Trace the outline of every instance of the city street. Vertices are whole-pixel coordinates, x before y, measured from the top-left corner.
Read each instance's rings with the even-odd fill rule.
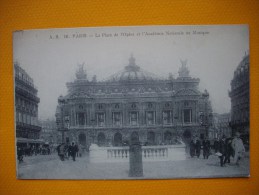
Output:
[[[24,161],[18,165],[18,178],[21,179],[141,179],[146,178],[144,179],[167,178],[187,178],[226,177],[232,177],[247,176],[249,172],[249,159],[248,154],[240,163],[240,167],[232,164],[228,164],[224,167],[220,167],[219,162],[219,158],[213,155],[210,156],[209,159],[197,158],[187,158],[186,160],[178,161],[154,162],[144,162],[143,167],[144,177],[136,178],[128,177],[129,163],[121,162],[106,163],[102,162],[98,163],[90,163],[87,154],[80,158],[76,158],[75,162],[71,159],[63,161],[60,161],[56,153],[51,155],[40,155],[28,157],[24,157]]]

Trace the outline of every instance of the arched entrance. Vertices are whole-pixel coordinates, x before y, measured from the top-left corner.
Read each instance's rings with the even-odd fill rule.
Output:
[[[105,142],[106,144],[105,139],[105,134],[103,133],[99,133],[97,137],[97,142],[98,146],[105,146]]]
[[[131,143],[139,142],[139,136],[137,132],[135,130],[131,135]]]
[[[122,137],[121,133],[119,133],[117,132],[114,136],[114,146],[122,146]]]
[[[171,144],[172,142],[172,133],[168,131],[167,130],[164,134],[164,140],[165,144]]]
[[[190,131],[191,130],[185,130],[183,134],[183,138],[186,139],[191,139],[192,135]]]
[[[185,130],[183,134],[183,141],[186,143],[190,143],[190,142],[192,138],[192,132],[191,134],[190,130]]]
[[[86,146],[86,135],[84,133],[80,133],[78,137],[79,143],[81,145]]]
[[[149,131],[147,135],[147,141],[148,145],[155,145],[155,133],[153,131]]]

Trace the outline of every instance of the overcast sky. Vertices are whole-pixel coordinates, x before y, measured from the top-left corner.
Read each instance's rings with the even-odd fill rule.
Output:
[[[131,27],[89,28],[65,29],[33,30],[15,32],[13,37],[14,41],[14,61],[18,61],[20,65],[32,77],[37,88],[40,99],[39,110],[39,119],[54,118],[58,97],[67,93],[66,83],[75,80],[75,72],[78,67],[78,64],[85,63],[88,79],[91,80],[93,75],[97,75],[97,80],[102,80],[121,70],[128,64],[128,59],[132,53],[136,59],[136,64],[142,68],[159,76],[167,78],[170,71],[176,78],[178,75],[178,70],[181,65],[180,60],[188,60],[187,65],[190,71],[190,75],[195,78],[200,78],[200,91],[207,89],[210,94],[210,98],[212,103],[213,111],[219,113],[229,112],[231,104],[228,95],[228,90],[230,90],[230,83],[233,77],[234,71],[244,56],[249,50],[249,36],[248,27],[244,25],[227,25],[223,26],[153,26]]]

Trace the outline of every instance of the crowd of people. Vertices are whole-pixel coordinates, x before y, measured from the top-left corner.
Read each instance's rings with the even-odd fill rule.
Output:
[[[244,143],[240,137],[240,133],[236,131],[234,138],[227,138],[223,135],[220,139],[215,139],[213,143],[205,137],[202,141],[198,137],[194,137],[191,141],[189,146],[190,151],[190,155],[192,158],[196,156],[199,158],[202,154],[204,159],[208,159],[211,154],[215,155],[219,157],[220,165],[222,167],[226,165],[226,163],[230,163],[232,157],[232,164],[239,165],[240,160],[244,157],[245,151]],[[75,161],[76,157],[81,157],[83,152],[83,148],[80,144],[78,145],[73,142],[71,144],[67,143],[62,143],[57,146],[56,150],[61,161],[71,158]],[[17,157],[19,163],[23,161],[23,156],[28,156],[40,154],[50,154],[51,152],[50,148],[41,146],[39,147],[31,146],[29,147],[17,147]]]
[[[204,159],[208,159],[210,155],[212,155],[214,150],[214,155],[218,156],[220,161],[220,166],[222,167],[226,165],[226,163],[230,163],[230,159],[232,156],[233,160],[233,164],[238,165],[239,165],[239,161],[244,157],[245,152],[245,148],[239,132],[236,132],[235,137],[233,138],[227,138],[223,135],[220,139],[216,139],[213,144],[206,138],[201,142],[199,138],[195,137],[191,140],[190,145],[190,155],[193,159],[194,156],[196,156],[199,158],[201,154],[201,149],[203,152],[203,157]]]
[[[48,145],[42,144],[44,145],[34,146],[36,145],[21,146],[17,146],[17,156],[19,163],[23,162],[23,160],[24,156],[43,155],[50,155],[51,153],[51,149]]]
[[[64,143],[60,143],[62,144],[58,145],[57,149],[58,155],[61,161],[64,161],[65,159],[69,159],[71,156],[74,162],[76,158],[77,155],[77,157],[81,157],[82,155],[83,149],[81,145],[78,145],[73,142],[71,144],[67,143],[66,144]]]
[[[83,152],[83,148],[81,144],[77,145],[74,143],[68,144],[70,143],[63,143],[54,148],[50,148],[49,145],[45,145],[45,144],[37,146],[37,148],[35,145],[21,146],[17,146],[17,159],[19,163],[23,162],[25,156],[42,155],[49,155],[53,152],[57,152],[60,159],[60,160],[64,161],[65,159],[69,159],[71,156],[74,162],[76,157],[81,157]]]

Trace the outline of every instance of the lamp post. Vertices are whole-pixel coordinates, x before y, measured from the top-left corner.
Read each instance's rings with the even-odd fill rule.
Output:
[[[96,119],[91,119],[92,130],[91,131],[91,135],[90,135],[92,139],[92,143],[95,143],[95,139],[96,133],[94,128],[95,120]]]
[[[175,116],[174,119],[177,120],[176,123],[176,127],[177,137],[179,133],[178,130],[178,116]]]
[[[70,121],[69,116],[65,116],[64,121],[64,127],[62,133],[62,143],[65,143],[65,132],[69,130],[69,123]]]

